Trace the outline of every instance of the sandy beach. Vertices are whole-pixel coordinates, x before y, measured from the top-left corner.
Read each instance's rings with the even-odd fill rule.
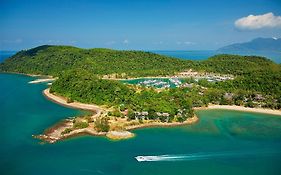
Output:
[[[89,127],[82,129],[76,129],[67,134],[61,135],[64,130],[73,126],[73,120],[66,120],[59,125],[51,127],[45,134],[37,136],[37,138],[53,143],[59,140],[83,134],[96,135],[94,136],[101,135],[106,135],[108,138],[116,140],[130,138],[134,136],[134,134],[128,131],[140,128],[153,127],[168,127],[185,125],[192,124],[198,122],[199,119],[195,114],[193,118],[189,118],[185,121],[181,123],[180,122],[164,123],[157,121],[149,121],[142,123],[133,124],[125,123],[128,121],[123,121],[124,127],[124,131],[117,131],[101,132],[97,132],[94,128],[93,124],[90,124]],[[86,110],[94,112],[94,115],[91,117],[96,117],[100,116],[101,112],[108,110],[97,105],[91,104],[86,104],[77,102],[67,103],[66,97],[59,96],[51,93],[49,88],[43,91],[44,96],[50,100],[64,106],[72,108]],[[248,112],[263,113],[281,116],[281,110],[275,110],[260,108],[248,108],[240,106],[220,105],[210,105],[207,107],[202,107],[194,108],[194,110],[222,109],[228,110],[243,111]],[[117,122],[122,122],[121,119]]]
[[[136,135],[128,131],[109,131],[106,135],[107,137],[113,140],[127,139],[131,138],[135,136]]]
[[[193,124],[199,120],[196,115],[193,117],[188,119],[182,123],[178,122],[167,123],[163,123],[159,121],[148,121],[150,122],[134,125],[128,125],[124,127],[125,131],[117,131],[101,132],[97,132],[92,124],[89,125],[89,127],[82,129],[76,129],[67,134],[62,135],[61,133],[68,128],[72,128],[73,124],[73,119],[67,119],[55,125],[50,128],[43,134],[35,136],[34,137],[44,140],[50,143],[53,143],[59,140],[83,134],[87,134],[96,136],[99,135],[106,136],[111,139],[117,140],[122,139],[126,139],[130,138],[135,135],[127,130],[132,130],[140,128],[153,127],[167,127],[184,125]],[[67,107],[78,109],[86,110],[96,112],[92,117],[96,117],[100,116],[101,112],[108,110],[102,107],[92,104],[85,104],[77,102],[67,103],[66,97],[59,96],[51,93],[49,88],[43,91],[44,96],[48,99],[54,102]]]
[[[37,79],[29,82],[27,83],[34,84],[47,82],[50,82],[56,80],[56,78],[39,78],[41,79]]]
[[[182,122],[176,122],[168,123],[156,122],[158,121],[147,123],[141,124],[129,126],[126,127],[127,130],[132,130],[141,128],[156,127],[170,127],[186,125],[192,124],[197,122],[198,120],[199,122],[199,118],[195,115],[191,118],[188,118],[186,121]]]
[[[57,103],[67,107],[78,109],[86,110],[91,111],[97,113],[94,115],[99,116],[101,112],[105,110],[99,106],[91,104],[86,104],[77,102],[67,103],[67,102],[66,98],[50,93],[50,89],[48,88],[43,91],[44,96],[50,100]]]
[[[249,108],[241,106],[224,105],[210,105],[207,107],[203,107],[195,108],[193,109],[198,110],[215,109],[221,109],[230,110],[241,111],[248,112],[263,113],[268,114],[277,115],[281,116],[281,110],[275,110],[264,108]]]
[[[73,108],[86,110],[95,111],[98,113],[106,109],[104,109],[99,106],[91,104],[87,104],[76,102],[71,103],[67,103],[65,98],[50,93],[48,88],[43,91],[43,94],[49,99],[55,102],[65,106]],[[281,117],[281,110],[274,110],[266,108],[249,108],[241,106],[227,105],[210,105],[207,107],[200,107],[194,108],[194,110],[198,110],[215,109],[219,109],[232,110],[249,112],[262,113],[277,115],[280,115]]]

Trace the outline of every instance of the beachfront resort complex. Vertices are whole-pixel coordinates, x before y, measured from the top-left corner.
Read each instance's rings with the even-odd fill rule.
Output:
[[[0,0],[0,102],[0,122],[1,134],[0,157],[0,175],[40,174],[107,175],[274,175],[281,175],[281,49],[281,5],[280,0],[146,0],[15,0]]]

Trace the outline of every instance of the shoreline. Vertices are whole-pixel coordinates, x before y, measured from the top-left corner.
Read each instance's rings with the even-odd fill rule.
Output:
[[[21,73],[17,72],[0,72],[0,73],[5,74],[11,74],[22,75],[30,77],[42,77],[53,78],[53,76],[49,75],[34,74]]]
[[[104,110],[106,110],[97,105],[80,103],[78,102],[67,103],[65,98],[57,95],[55,95],[49,92],[50,89],[48,88],[43,91],[44,96],[48,99],[58,104],[68,107],[78,109],[86,110],[91,111]],[[250,108],[242,106],[228,105],[215,105],[211,104],[207,107],[196,107],[192,109],[197,110],[201,110],[216,109],[220,109],[231,110],[248,112],[261,113],[276,115],[280,115],[281,117],[281,110],[275,110],[267,108]]]
[[[52,82],[56,80],[56,78],[38,78],[40,79],[36,79],[28,82],[30,84],[34,84],[43,83],[48,82],[46,83],[51,82]]]
[[[146,128],[155,127],[173,127],[187,125],[196,123],[200,119],[196,116],[198,115],[195,115],[191,118],[189,118],[185,121],[181,123],[180,122],[166,123],[153,122],[149,123],[141,124],[132,126],[128,126],[126,129],[130,131],[131,130]]]
[[[248,112],[255,113],[259,113],[275,115],[281,116],[281,110],[275,110],[267,108],[250,108],[242,106],[228,105],[214,105],[212,104],[207,107],[198,107],[193,109],[196,110],[201,110],[218,109],[228,110],[237,111]]]
[[[83,110],[90,111],[95,113],[95,115],[99,115],[102,111],[105,111],[105,109],[97,105],[90,104],[86,104],[78,102],[67,103],[67,102],[66,98],[61,96],[55,95],[51,93],[50,92],[50,88],[47,88],[42,92],[45,97],[49,100],[63,106],[71,108]]]
[[[67,134],[61,135],[61,132],[67,128],[73,125],[73,119],[65,119],[45,130],[44,134],[36,135],[32,136],[34,137],[50,143],[54,143],[57,141],[76,136],[81,135],[85,135],[85,134],[89,135],[98,136],[106,136],[111,139],[114,140],[126,139],[131,138],[135,136],[135,134],[130,132],[131,130],[143,128],[154,127],[169,127],[187,125],[195,123],[200,119],[195,115],[194,116],[181,123],[180,122],[166,123],[162,123],[158,121],[152,121],[154,122],[149,121],[145,123],[134,125],[125,126],[123,131],[97,132],[91,123],[89,127],[81,129],[76,129]],[[49,100],[63,106],[67,107],[95,112],[92,117],[95,118],[99,116],[105,109],[99,106],[91,104],[86,104],[77,102],[67,103],[66,98],[61,96],[55,95],[51,93],[49,87],[43,91],[43,95]]]
[[[55,125],[45,130],[44,134],[41,134],[33,137],[37,138],[50,143],[54,143],[57,141],[81,135],[105,136],[113,140],[127,139],[135,136],[135,134],[129,131],[136,129],[146,128],[153,127],[171,127],[187,125],[193,124],[199,121],[199,119],[195,113],[194,116],[181,123],[179,122],[166,123],[162,123],[158,121],[148,121],[144,123],[138,123],[134,125],[124,125],[124,130],[118,131],[112,130],[108,132],[97,132],[94,128],[93,122],[87,128],[79,129],[75,129],[70,132],[65,134],[61,134],[64,130],[72,126],[73,126],[73,119],[64,119],[60,125]],[[109,110],[98,105],[90,104],[86,104],[78,102],[67,103],[67,98],[50,93],[50,89],[48,88],[43,91],[43,95],[49,100],[63,106],[72,108],[76,109],[85,110],[93,112],[92,118],[96,118],[100,116],[103,112]],[[200,107],[192,108],[196,111],[200,110],[221,109],[247,112],[262,113],[276,115],[281,116],[281,110],[274,110],[262,108],[247,108],[242,106],[220,105],[215,105],[211,104],[207,107]]]

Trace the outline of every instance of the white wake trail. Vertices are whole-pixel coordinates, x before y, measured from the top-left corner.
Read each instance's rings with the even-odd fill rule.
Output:
[[[263,156],[267,155],[280,154],[280,152],[276,152],[260,150],[255,150],[257,151],[247,151],[239,152],[235,151],[227,152],[223,152],[203,153],[183,154],[157,155],[159,156],[136,156],[135,159],[140,162],[144,162],[161,161],[184,161],[199,160],[217,158],[231,158],[240,157],[259,156]]]

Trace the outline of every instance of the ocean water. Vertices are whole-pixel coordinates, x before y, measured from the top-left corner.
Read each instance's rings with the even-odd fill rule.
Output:
[[[16,53],[16,51],[0,51],[0,63],[3,62],[3,61]]]
[[[280,164],[281,160],[281,117],[277,116],[233,111],[219,110],[198,111],[197,115],[201,118],[199,122],[193,125],[169,128],[146,128],[133,131],[137,136],[132,139],[121,141],[111,141],[104,137],[84,136],[73,138],[53,144],[42,144],[37,140],[32,138],[31,135],[41,133],[49,126],[64,118],[81,114],[82,111],[66,108],[47,100],[43,97],[42,90],[47,86],[43,84],[27,84],[33,78],[20,75],[0,74],[1,90],[0,121],[1,134],[0,155],[0,169],[1,175],[26,174],[30,175],[59,174],[72,174],[87,175],[91,174],[118,175],[169,175],[173,174],[182,175],[190,174],[201,175],[238,175],[276,175],[281,174]],[[154,156],[159,160],[142,162],[136,161],[135,156]]]

